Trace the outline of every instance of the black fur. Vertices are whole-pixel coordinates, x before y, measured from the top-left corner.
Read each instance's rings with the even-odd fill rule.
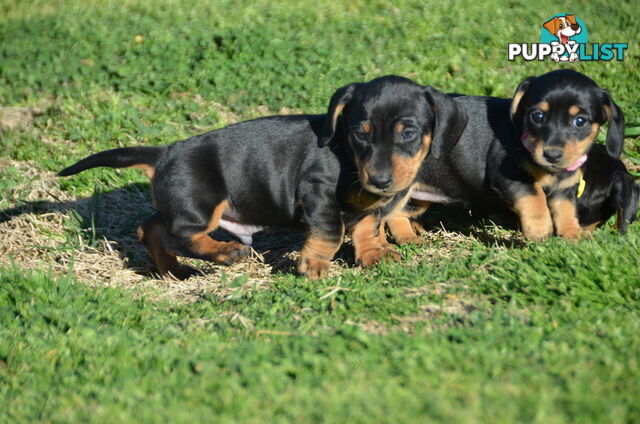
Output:
[[[637,218],[640,194],[640,187],[621,161],[610,156],[605,146],[596,143],[590,151],[588,161],[583,165],[585,186],[584,191],[577,200],[578,210],[578,215],[581,226],[601,225],[608,221],[613,215],[617,214],[617,227],[622,234],[626,234],[627,224],[634,222]]]
[[[57,176],[70,176],[91,168],[100,167],[125,168],[137,165],[142,165],[155,166],[162,156],[166,151],[166,147],[162,146],[151,146],[149,147],[135,147],[121,148],[104,151],[87,157],[73,165],[59,172]]]

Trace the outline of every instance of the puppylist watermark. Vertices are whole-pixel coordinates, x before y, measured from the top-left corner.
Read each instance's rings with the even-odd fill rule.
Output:
[[[574,14],[556,14],[543,23],[540,38],[541,43],[508,43],[508,60],[513,61],[520,56],[526,61],[543,61],[549,59],[555,62],[596,61],[624,61],[625,52],[628,48],[628,43],[617,42],[599,43],[587,43],[588,37],[587,27],[581,19]]]

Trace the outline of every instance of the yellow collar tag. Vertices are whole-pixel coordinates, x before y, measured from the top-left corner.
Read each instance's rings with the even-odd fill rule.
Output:
[[[582,195],[584,191],[586,184],[586,183],[583,177],[581,176],[580,180],[577,194],[577,198],[580,198]]]

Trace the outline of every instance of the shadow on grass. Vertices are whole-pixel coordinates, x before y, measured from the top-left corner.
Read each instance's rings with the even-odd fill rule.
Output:
[[[152,275],[154,268],[145,249],[137,238],[136,228],[144,218],[154,213],[150,196],[150,187],[148,183],[135,183],[110,191],[96,191],[89,197],[66,201],[40,201],[26,202],[19,206],[0,211],[0,224],[25,213],[37,214],[64,213],[71,217],[65,224],[66,248],[79,249],[85,246],[98,247],[105,239],[131,269],[142,275]],[[498,245],[513,248],[524,246],[523,240],[504,230],[494,231],[496,227],[491,222],[511,228],[517,228],[517,223],[506,214],[490,216],[479,213],[473,214],[461,207],[434,205],[420,220],[427,231],[442,228],[474,238],[487,245]],[[304,231],[300,229],[271,229],[254,234],[252,247],[264,263],[271,267],[271,273],[295,273],[297,254],[302,248],[306,237]],[[334,258],[347,264],[354,264],[354,252],[350,243],[344,243]],[[211,234],[218,240],[238,240],[224,229],[218,229]],[[199,269],[205,275],[217,272],[215,268]]]
[[[498,246],[512,248],[523,248],[527,242],[520,235],[517,216],[505,208],[483,209],[477,208],[470,210],[460,205],[441,205],[435,204],[430,206],[426,213],[420,217],[419,221],[427,231],[440,228],[474,238],[487,246]]]
[[[92,196],[75,200],[45,201],[29,201],[15,207],[0,210],[0,225],[22,214],[44,215],[54,213],[63,213],[69,215],[70,219],[66,221],[64,231],[67,240],[64,247],[80,249],[85,246],[96,247],[105,240],[119,255],[127,266],[140,274],[149,275],[155,270],[144,247],[137,238],[136,229],[145,218],[155,213],[150,196],[150,185],[146,183],[135,183],[110,191],[102,191],[96,190]],[[304,230],[300,229],[270,229],[254,234],[252,248],[266,265],[270,265],[272,274],[283,272],[295,274],[296,262],[292,254],[301,250],[306,237]],[[354,259],[353,248],[345,242],[334,258],[353,265]],[[237,240],[232,234],[223,229],[217,229],[211,234],[215,239],[224,241]],[[197,270],[205,275],[216,272],[215,268],[202,269]]]

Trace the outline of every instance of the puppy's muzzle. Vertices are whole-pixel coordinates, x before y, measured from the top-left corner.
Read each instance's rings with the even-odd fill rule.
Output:
[[[550,164],[554,164],[560,161],[563,155],[563,151],[560,149],[551,148],[549,149],[544,149],[543,154],[544,159],[548,161]]]
[[[385,189],[391,186],[393,182],[392,176],[389,174],[382,174],[378,175],[371,175],[369,178],[369,183],[373,185],[375,187],[379,189]]]

